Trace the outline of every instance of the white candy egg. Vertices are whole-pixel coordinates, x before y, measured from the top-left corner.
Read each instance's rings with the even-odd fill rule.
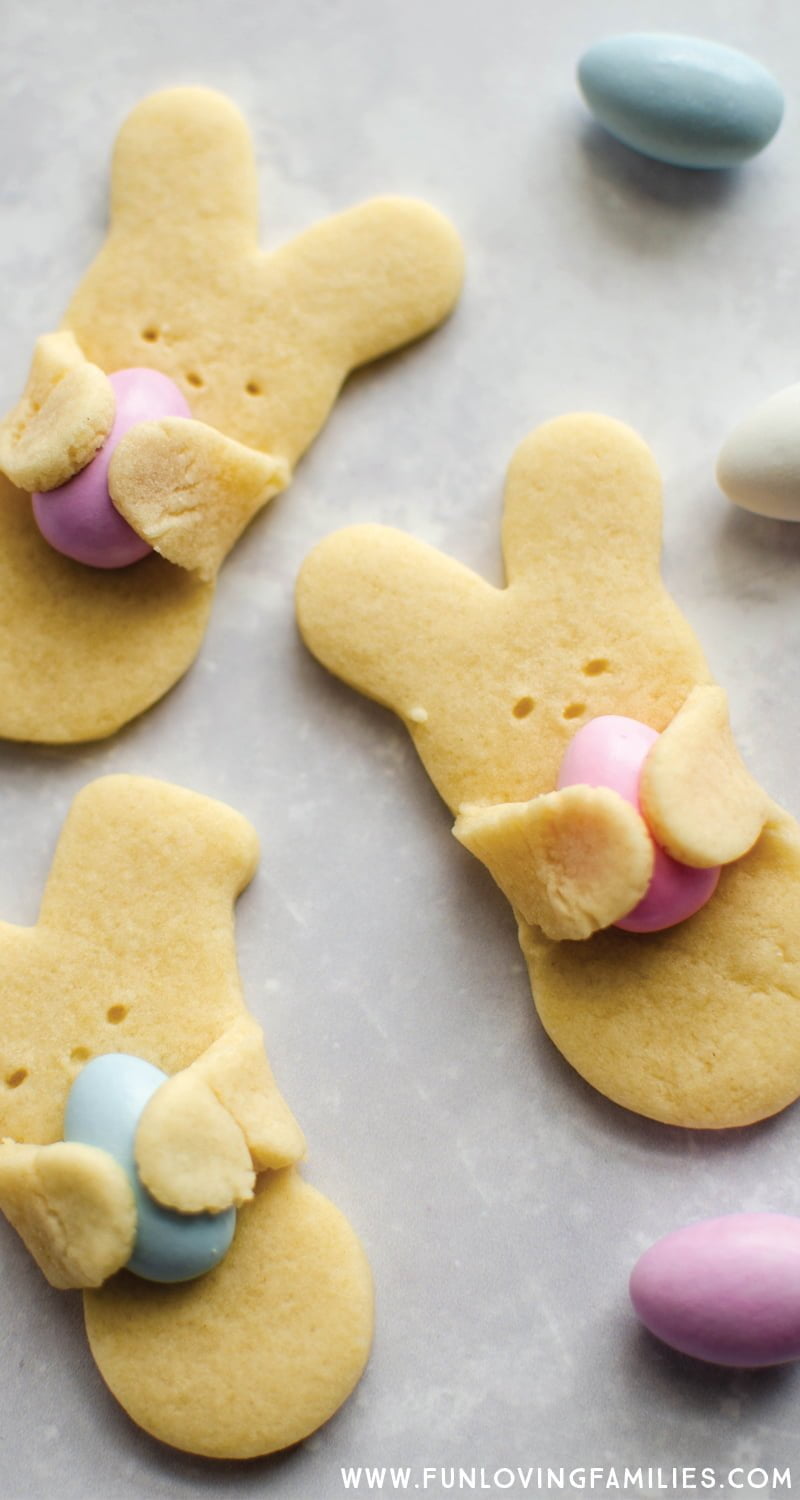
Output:
[[[755,408],[737,424],[724,443],[718,458],[717,479],[720,488],[733,503],[754,513],[780,520],[800,521],[800,382],[780,390]]]

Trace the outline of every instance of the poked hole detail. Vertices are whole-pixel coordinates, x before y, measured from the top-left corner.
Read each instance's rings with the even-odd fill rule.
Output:
[[[610,664],[608,660],[604,658],[596,658],[589,661],[584,665],[583,670],[584,675],[591,677],[600,675],[610,670]]]
[[[120,1004],[115,1004],[110,1007],[107,1012],[107,1019],[110,1024],[119,1024],[125,1019],[128,1013],[128,1008]]]
[[[25,1082],[29,1075],[27,1068],[18,1068],[7,1075],[5,1080],[6,1086],[10,1089],[16,1089]]]
[[[521,720],[529,716],[535,707],[535,700],[529,696],[522,696],[514,705],[512,711],[514,717]]]
[[[585,711],[586,707],[585,703],[573,703],[566,706],[563,711],[563,715],[564,719],[569,720],[580,717]]]

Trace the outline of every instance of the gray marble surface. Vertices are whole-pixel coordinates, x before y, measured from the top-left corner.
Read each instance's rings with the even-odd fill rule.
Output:
[[[786,1468],[800,1487],[800,1372],[722,1373],[670,1354],[638,1330],[627,1303],[626,1276],[639,1251],[689,1218],[743,1209],[800,1210],[797,1108],[755,1129],[711,1135],[662,1128],[617,1110],[585,1086],[552,1050],[536,1019],[509,909],[484,873],[449,836],[449,821],[397,722],[327,677],[299,645],[292,615],[292,583],[306,550],[335,526],[366,519],[405,526],[498,582],[502,472],[516,443],[544,417],[591,407],[629,420],[653,446],[666,478],[665,575],[730,693],[736,729],[749,762],[775,797],[800,814],[797,770],[800,530],[733,512],[714,489],[713,458],[730,424],[757,399],[798,378],[800,13],[793,0],[568,0],[555,7],[538,0],[241,0],[137,0],[7,3],[0,60],[2,358],[0,407],[16,399],[36,334],[53,327],[103,232],[109,147],[124,113],[147,91],[176,82],[203,82],[229,92],[247,114],[258,143],[266,235],[276,244],[317,218],[378,191],[424,195],[453,217],[467,244],[468,284],[456,317],[430,340],[353,378],[291,488],[253,526],[227,564],[199,662],[162,704],[109,742],[71,750],[0,746],[0,911],[12,922],[32,922],[58,828],[76,789],[111,769],[154,774],[229,801],[249,817],[263,839],[262,869],[238,908],[239,953],[248,1003],[265,1025],[274,1068],[311,1141],[307,1176],[347,1211],[370,1253],[377,1287],[377,1333],[371,1365],[355,1396],[325,1429],[289,1455],[236,1467],[179,1456],[141,1435],[106,1394],[85,1347],[79,1297],[50,1291],[9,1230],[0,1232],[0,1500],[269,1495],[278,1500],[330,1500],[344,1493],[341,1465],[412,1465],[421,1491],[424,1469],[534,1465],[696,1466]],[[576,56],[598,36],[640,26],[704,33],[752,51],[776,71],[789,94],[785,126],[767,154],[744,170],[721,176],[691,175],[638,160],[590,125],[572,85]],[[444,1495],[448,1474],[428,1479],[427,1494]]]

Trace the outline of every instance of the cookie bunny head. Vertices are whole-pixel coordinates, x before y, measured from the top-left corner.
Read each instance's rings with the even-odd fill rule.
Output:
[[[385,527],[363,526],[340,531],[321,543],[304,563],[297,587],[298,622],[305,642],[326,667],[401,716],[435,785],[454,813],[465,805],[517,802],[553,790],[565,745],[582,723],[603,714],[627,714],[663,730],[695,683],[708,680],[708,670],[694,636],[663,587],[658,572],[661,523],[660,483],[654,461],[644,443],[624,425],[596,415],[563,416],[538,429],[518,447],[508,471],[502,539],[508,586],[496,589],[465,567],[415,539]]]
[[[67,1093],[77,1073],[92,1056],[117,1051],[136,1053],[172,1074],[187,1065],[242,1012],[233,929],[233,901],[254,874],[259,850],[254,832],[240,815],[222,804],[147,778],[112,775],[92,783],[77,796],[59,840],[35,928],[1,927],[0,968],[4,1009],[0,1053],[2,1136],[43,1144],[60,1139]]]
[[[155,94],[136,107],[120,130],[113,157],[110,228],[107,241],[74,296],[64,319],[88,359],[107,371],[137,364],[151,365],[176,381],[190,402],[193,416],[246,446],[278,457],[292,467],[320,430],[350,370],[430,331],[451,311],[461,285],[462,254],[458,238],[445,218],[422,202],[398,198],[375,199],[321,223],[268,255],[258,247],[258,178],[251,140],[242,116],[226,98],[203,88],[182,88]]]
[[[116,409],[107,376],[126,368],[148,367],[173,381],[191,414],[139,420],[113,444],[107,487],[115,509],[157,556],[111,577],[64,560],[38,538],[25,500],[8,492],[1,512],[0,733],[13,739],[76,740],[106,735],[161,696],[188,667],[200,643],[218,567],[250,519],[290,478],[294,464],[318,432],[350,370],[428,332],[450,312],[461,286],[462,256],[457,236],[443,217],[423,203],[399,198],[376,199],[321,223],[269,255],[258,249],[256,173],[249,136],[239,113],[226,99],[206,89],[184,88],[153,95],[136,108],[122,128],[114,154],[110,227],[107,240],[67,309],[62,332],[40,340],[25,396],[0,429],[0,466],[14,486],[48,492],[83,470],[110,434]]]
[[[631,429],[605,417],[581,414],[552,420],[525,440],[512,458],[506,488],[503,543],[508,585],[498,589],[430,547],[388,527],[358,526],[335,534],[317,546],[304,563],[297,585],[298,620],[304,641],[326,667],[403,718],[430,776],[455,815],[456,837],[485,863],[514,905],[537,1008],[549,1036],[586,1080],[625,1107],[676,1125],[718,1127],[749,1123],[784,1107],[800,1092],[800,929],[793,893],[800,875],[800,836],[794,822],[769,802],[741,764],[730,733],[723,690],[712,683],[699,645],[659,577],[660,486],[652,455]],[[668,851],[695,868],[724,865],[716,892],[700,912],[666,931],[635,935],[612,926],[640,898],[624,884],[641,814],[603,787],[556,787],[564,751],[582,725],[608,714],[634,719],[658,733],[641,781],[648,822]]]

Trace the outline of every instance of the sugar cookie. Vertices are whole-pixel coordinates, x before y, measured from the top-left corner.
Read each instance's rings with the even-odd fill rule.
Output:
[[[0,735],[13,739],[68,743],[108,735],[162,696],[188,668],[201,643],[219,565],[256,512],[289,482],[294,465],[322,426],[350,370],[428,332],[449,313],[460,291],[463,255],[456,234],[443,216],[419,201],[389,197],[372,200],[319,224],[267,256],[257,248],[257,178],[250,139],[240,114],[226,98],[203,88],[177,88],[145,98],[124,123],[114,150],[110,234],[67,309],[63,329],[39,340],[25,394],[0,431],[0,515]],[[171,378],[189,403],[191,414],[141,421],[116,443],[108,465],[108,489],[116,510],[157,554],[113,574],[82,567],[46,545],[33,523],[29,501],[11,487],[48,492],[89,465],[111,433],[115,407],[107,375],[144,366]]]
[[[304,1153],[303,1137],[271,1075],[259,1027],[244,1009],[236,964],[232,903],[254,873],[256,838],[246,821],[222,803],[140,777],[113,776],[91,783],[76,799],[62,833],[35,928],[0,928],[0,1207],[20,1232],[53,1285],[84,1286],[86,1327],[92,1351],[107,1385],[137,1423],[167,1444],[203,1455],[243,1459],[297,1443],[329,1418],[356,1385],[368,1356],[372,1325],[371,1277],[364,1253],[343,1214],[299,1176],[294,1166]],[[160,1203],[187,1213],[241,1204],[232,1245],[213,1271],[178,1285],[157,1285],[125,1270],[136,1234],[136,1211],[126,1175],[104,1148],[61,1141],[67,1097],[95,1064],[114,1061],[106,1054],[128,1054],[173,1076],[153,1094],[136,1143],[141,1172]]]
[[[796,896],[800,867],[800,837],[796,823],[761,792],[740,762],[730,734],[722,690],[713,685],[701,648],[659,579],[660,483],[651,454],[631,429],[600,415],[575,415],[554,420],[533,433],[516,451],[508,477],[503,534],[508,586],[498,590],[450,558],[398,531],[378,526],[351,527],[325,540],[307,557],[297,585],[298,620],[305,643],[326,667],[403,718],[432,780],[457,817],[456,832],[482,857],[515,906],[537,1009],[547,1032],[572,1065],[601,1092],[632,1110],[669,1123],[698,1127],[739,1126],[779,1111],[800,1093],[800,928]],[[697,868],[723,864],[717,891],[697,914],[663,932],[634,934],[611,927],[648,878],[629,831],[633,811],[609,791],[599,812],[568,787],[556,793],[560,762],[576,729],[602,715],[628,716],[660,732],[644,774],[644,798],[664,842]],[[598,842],[601,813],[608,825],[604,884]],[[561,923],[557,942],[545,935],[543,921]],[[618,852],[630,847],[626,889]]]

